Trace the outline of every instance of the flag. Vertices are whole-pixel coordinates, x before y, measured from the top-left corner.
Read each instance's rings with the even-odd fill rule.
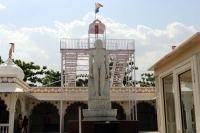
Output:
[[[14,54],[14,43],[8,43],[11,44],[11,50]]]
[[[99,3],[95,3],[95,13],[98,13],[99,12],[99,8],[104,6]]]

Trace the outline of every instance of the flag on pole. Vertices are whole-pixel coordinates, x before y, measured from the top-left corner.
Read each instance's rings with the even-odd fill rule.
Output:
[[[95,3],[95,13],[98,13],[99,12],[99,8],[104,6],[99,3]]]

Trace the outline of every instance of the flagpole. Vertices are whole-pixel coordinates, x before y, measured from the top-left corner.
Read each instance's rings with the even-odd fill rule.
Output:
[[[96,19],[96,9],[95,11],[95,21]],[[95,10],[96,8],[96,2],[95,4]]]

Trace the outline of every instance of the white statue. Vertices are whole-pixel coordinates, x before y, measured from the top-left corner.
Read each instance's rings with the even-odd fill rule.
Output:
[[[96,96],[103,96],[103,92],[105,83],[105,79],[108,78],[109,74],[109,66],[108,55],[107,51],[103,49],[103,41],[99,39],[98,38],[95,42],[95,49],[91,51],[90,50],[89,57],[89,72],[90,78],[93,78],[94,80],[94,87]]]

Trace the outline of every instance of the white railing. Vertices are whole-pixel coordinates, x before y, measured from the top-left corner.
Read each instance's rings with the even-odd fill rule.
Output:
[[[61,38],[60,41],[60,49],[88,49],[88,39],[73,39]]]
[[[87,39],[73,39],[61,38],[60,41],[60,47],[61,51],[63,49],[82,49],[80,50],[94,48],[94,38],[90,38],[89,40]],[[104,45],[103,47],[107,49],[105,50],[135,50],[135,43],[133,39],[106,39],[106,41],[104,41]]]
[[[0,124],[0,133],[8,133],[9,125],[10,124]]]
[[[106,50],[135,50],[134,41],[133,39],[107,39],[106,42]]]

